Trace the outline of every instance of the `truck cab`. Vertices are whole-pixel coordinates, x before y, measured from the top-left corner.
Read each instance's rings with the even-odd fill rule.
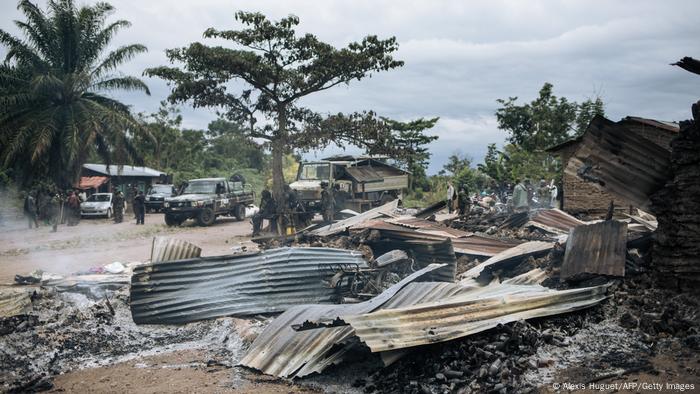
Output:
[[[195,219],[200,226],[207,226],[213,224],[217,216],[234,216],[239,220],[243,220],[245,216],[245,207],[254,202],[254,193],[248,184],[236,178],[232,177],[231,179],[219,178],[206,178],[190,180],[179,196],[165,199],[163,206],[166,224],[170,226],[179,225],[187,219]]]

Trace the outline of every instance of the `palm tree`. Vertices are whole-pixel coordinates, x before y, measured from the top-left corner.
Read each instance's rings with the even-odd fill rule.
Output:
[[[142,91],[150,95],[148,88],[140,79],[119,74],[117,68],[137,54],[148,51],[144,45],[136,44],[123,46],[107,53],[106,49],[118,31],[131,25],[127,20],[120,20],[107,24],[107,17],[115,10],[109,3],[103,3],[77,8],[72,0],[49,0],[46,11],[27,0],[21,0],[17,6],[26,17],[26,21],[14,21],[24,35],[24,39],[16,38],[0,28],[0,42],[9,51],[0,69],[0,166],[11,171],[17,180],[26,184],[36,179],[47,178],[62,186],[68,186],[77,180],[82,164],[94,153],[107,163],[118,161],[122,163],[139,159],[130,142],[132,136],[143,131],[131,113],[128,106],[103,94],[114,89]]]

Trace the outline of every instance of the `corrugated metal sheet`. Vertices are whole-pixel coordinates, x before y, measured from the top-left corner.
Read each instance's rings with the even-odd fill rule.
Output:
[[[583,135],[577,148],[565,168],[565,173],[582,179],[609,193],[644,209],[650,207],[649,196],[661,188],[670,177],[670,155],[669,151],[615,123],[600,116],[596,116]]]
[[[348,167],[344,169],[348,175],[356,181],[361,183],[374,182],[381,182],[384,178],[371,167]]]
[[[490,280],[488,277],[491,272],[501,269],[516,265],[525,258],[532,256],[537,256],[544,255],[550,251],[553,247],[554,243],[538,241],[530,241],[504,251],[492,257],[460,275],[464,284],[476,279],[485,280]]]
[[[434,222],[412,217],[403,217],[401,218],[369,220],[351,227],[351,231],[358,231],[366,229],[379,230],[383,238],[393,241],[416,240],[423,240],[427,242],[435,242],[451,238],[454,253],[490,257],[521,243],[517,240],[504,240],[486,237],[448,227]]]
[[[158,177],[161,175],[165,175],[166,173],[158,171],[148,167],[139,167],[128,165],[109,165],[109,166],[102,164],[84,164],[83,167],[85,168],[102,174],[114,176],[133,177]]]
[[[415,217],[420,218],[427,218],[434,214],[438,212],[447,206],[447,200],[441,200],[433,204],[432,204],[416,213]]]
[[[558,209],[541,209],[530,212],[530,220],[526,224],[526,226],[533,226],[552,233],[559,234],[568,234],[570,230],[577,226],[584,225],[586,223]]]
[[[392,214],[398,207],[399,200],[396,199],[388,203],[360,214],[319,228],[311,231],[310,233],[317,236],[330,236],[345,231],[349,228],[362,222],[384,216],[392,216]]]
[[[201,248],[191,243],[181,240],[164,237],[155,237],[153,241],[151,255],[151,262],[155,262],[188,259],[195,258],[201,256]]]
[[[256,369],[270,375],[285,377],[302,377],[315,372],[320,372],[329,366],[341,362],[352,345],[347,342],[354,336],[352,327],[345,326],[299,331],[292,330],[292,326],[301,325],[307,321],[331,321],[343,314],[360,314],[367,313],[379,308],[410,283],[432,271],[441,268],[441,265],[431,265],[414,273],[370,300],[356,304],[326,305],[303,305],[292,307],[270,323],[255,340],[239,364]]]
[[[602,286],[559,291],[535,285],[496,284],[480,288],[476,287],[468,291],[442,300],[393,309],[384,309],[360,315],[342,315],[342,320],[350,324],[355,330],[355,334],[374,352],[389,351],[453,340],[487,330],[498,325],[515,321],[564,313],[592,306],[606,298],[607,286]]]
[[[242,254],[150,263],[135,268],[131,280],[131,311],[135,323],[182,323],[224,316],[280,312],[298,304],[332,302],[336,291],[324,285],[324,280],[329,280],[338,266],[367,268],[360,252],[328,248],[279,248],[252,254]]]
[[[568,237],[564,259],[561,268],[561,277],[565,279],[574,277],[583,274],[596,274],[612,276],[624,276],[625,270],[625,263],[627,235],[627,223],[611,220],[593,224],[575,227]]]
[[[34,292],[34,289],[24,287],[20,288],[0,288],[0,317],[9,317],[25,313],[31,306],[31,299],[30,294]]]

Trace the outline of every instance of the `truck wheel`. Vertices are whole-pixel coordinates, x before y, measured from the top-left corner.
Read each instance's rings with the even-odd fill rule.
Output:
[[[213,210],[210,208],[203,208],[197,217],[197,221],[200,226],[208,226],[214,223],[216,217]]]
[[[234,215],[238,221],[240,221],[244,220],[245,216],[245,206],[241,204],[234,206]]]
[[[178,217],[171,215],[165,214],[164,217],[166,225],[171,226],[179,226],[182,222]]]

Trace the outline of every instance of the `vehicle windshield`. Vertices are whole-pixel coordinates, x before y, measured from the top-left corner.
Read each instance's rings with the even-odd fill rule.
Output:
[[[168,185],[153,185],[150,191],[149,190],[149,194],[171,194],[172,192],[172,186]]]
[[[330,165],[327,163],[313,163],[309,164],[303,164],[299,177],[300,180],[329,180],[330,176]]]
[[[191,181],[184,190],[184,194],[215,194],[217,182],[223,184],[223,181],[216,181],[212,180],[210,181]]]
[[[108,194],[93,194],[85,201],[90,202],[109,202],[110,200],[110,195]]]

